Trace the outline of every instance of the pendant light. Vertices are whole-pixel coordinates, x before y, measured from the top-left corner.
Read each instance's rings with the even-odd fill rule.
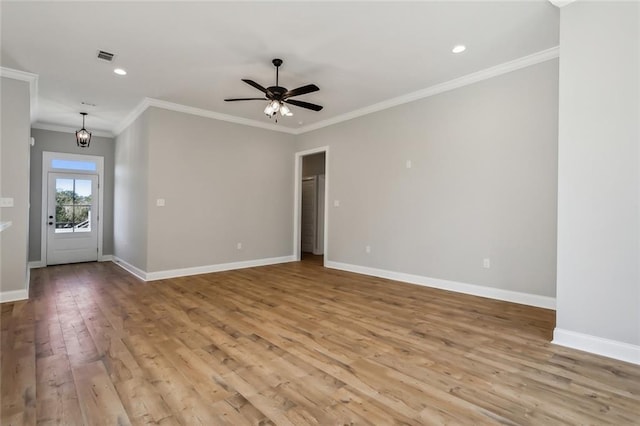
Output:
[[[85,116],[88,115],[85,111],[80,113],[83,117],[83,124],[81,129],[76,132],[76,139],[78,147],[84,148],[89,147],[91,138],[91,133],[85,129]]]

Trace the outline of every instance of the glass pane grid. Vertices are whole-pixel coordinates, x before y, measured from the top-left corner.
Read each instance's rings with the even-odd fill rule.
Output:
[[[56,178],[56,216],[55,233],[91,232],[92,180],[82,179]]]

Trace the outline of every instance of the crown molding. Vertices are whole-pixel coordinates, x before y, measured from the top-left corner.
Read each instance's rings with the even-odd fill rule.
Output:
[[[432,96],[485,80],[559,57],[559,45],[551,48],[489,68],[446,82],[394,98],[315,123],[295,129],[265,123],[255,120],[248,119],[203,109],[151,98],[144,98],[113,131],[114,135],[118,135],[129,126],[149,107],[155,107],[243,125],[296,135],[302,134],[383,110]]]
[[[296,130],[262,122],[203,109],[151,98],[144,98],[127,116],[120,125],[113,129],[114,134],[118,135],[129,126],[143,113],[150,107],[155,107],[167,110],[179,112],[238,124],[291,134],[297,134]]]
[[[548,0],[551,4],[559,8],[561,8],[567,5],[576,1],[578,0]]]
[[[461,77],[414,92],[394,98],[363,108],[306,126],[299,128],[297,134],[305,133],[373,113],[432,96],[485,80],[523,68],[554,59],[559,57],[559,45],[533,54]]]
[[[30,99],[30,117],[32,125],[35,122],[37,114],[38,102],[38,82],[39,76],[36,74],[27,72],[4,67],[0,67],[0,76],[17,80],[24,81],[29,83]]]
[[[30,126],[34,129],[53,131],[67,133],[75,134],[78,129],[70,127],[47,123],[37,122]],[[93,136],[110,138],[114,138],[114,134],[110,132],[106,131],[96,130],[91,130],[92,137]]]
[[[117,136],[121,133],[133,123],[149,106],[149,100],[152,98],[144,98],[125,118],[119,125],[112,129],[114,135]]]

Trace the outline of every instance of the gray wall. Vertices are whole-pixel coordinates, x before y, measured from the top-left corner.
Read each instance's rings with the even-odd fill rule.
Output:
[[[297,151],[325,145],[330,146],[329,179],[329,199],[340,201],[340,207],[329,207],[329,260],[350,264],[486,286],[551,297],[555,296],[556,242],[558,60],[552,60],[452,91],[298,136]],[[483,258],[491,258],[491,269],[483,269]],[[406,160],[411,160],[413,168],[406,168]],[[365,245],[371,245],[371,254],[365,252]]]
[[[294,136],[156,108],[149,108],[144,117],[117,138],[116,157],[116,219],[115,224],[116,256],[147,272],[153,272],[292,255]],[[165,199],[165,207],[156,206],[157,199]],[[137,234],[130,235],[135,225]],[[237,243],[242,243],[242,250],[237,249]],[[135,250],[124,250],[127,245]],[[135,148],[139,154],[130,153]],[[121,222],[129,225],[120,227]]]
[[[41,234],[43,221],[41,217],[42,199],[42,151],[100,156],[104,157],[104,181],[102,185],[104,196],[103,217],[102,221],[103,229],[103,255],[113,255],[113,200],[114,170],[114,152],[115,142],[113,138],[98,137],[94,135],[88,148],[81,148],[77,146],[74,134],[62,132],[38,129],[33,128],[30,135],[35,138],[35,146],[31,148],[30,173],[30,201],[31,205],[29,219],[29,261],[41,261]]]
[[[29,209],[29,152],[30,130],[30,100],[29,83],[2,77],[0,84],[1,101],[0,108],[0,153],[1,161],[0,184],[0,196],[14,198],[14,207],[0,208],[0,221],[12,221],[12,226],[0,233],[1,242],[0,263],[0,293],[11,291],[26,290],[28,286],[27,277],[28,273],[27,266],[28,223]]]
[[[557,328],[635,345],[640,345],[640,181],[640,133],[640,77],[640,3],[588,2],[579,1],[561,9],[561,35],[559,161],[558,266]]]
[[[149,110],[149,223],[148,272],[292,255],[294,136],[156,108]],[[154,204],[159,197],[166,200],[166,207],[158,207]],[[239,241],[243,246],[242,251],[235,248]]]
[[[114,255],[128,263],[144,271],[147,267],[147,215],[149,160],[148,116],[150,112],[146,111],[117,137],[115,150],[114,193]]]

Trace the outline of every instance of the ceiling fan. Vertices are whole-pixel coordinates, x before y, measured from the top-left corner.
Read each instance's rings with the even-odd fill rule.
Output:
[[[269,101],[263,112],[270,118],[274,117],[279,111],[282,116],[292,116],[293,114],[286,104],[294,105],[299,107],[317,111],[322,110],[323,106],[290,98],[310,93],[320,90],[315,84],[310,84],[296,88],[297,89],[288,90],[284,87],[279,86],[279,68],[284,61],[276,58],[271,61],[276,68],[276,85],[265,88],[252,80],[248,79],[242,79],[242,81],[261,91],[265,94],[265,98],[236,98],[224,99],[228,101],[265,100]]]

